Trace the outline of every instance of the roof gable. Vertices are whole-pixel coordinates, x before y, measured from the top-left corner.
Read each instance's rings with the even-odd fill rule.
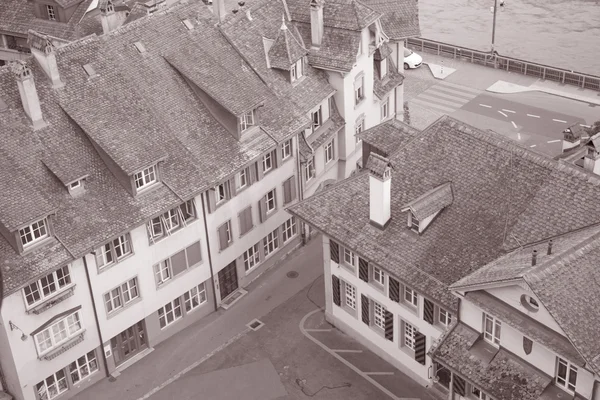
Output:
[[[415,217],[420,221],[437,213],[446,207],[452,204],[453,199],[452,188],[452,182],[448,182],[430,190],[404,206],[402,211],[410,210]]]
[[[360,31],[382,15],[358,1],[354,0],[325,0],[323,8],[323,22],[325,27],[337,28],[347,30]],[[310,23],[310,6],[309,2],[301,0],[287,0],[292,20],[306,23]]]
[[[284,19],[279,33],[274,42],[271,46],[268,52],[269,60],[271,67],[289,71],[292,65],[308,53],[289,30],[286,25],[285,20]]]

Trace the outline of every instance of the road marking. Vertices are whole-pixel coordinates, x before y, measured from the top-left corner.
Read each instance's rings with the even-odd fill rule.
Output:
[[[580,138],[584,139],[588,139],[590,137],[588,136],[583,136]]]
[[[515,111],[506,109],[502,109],[502,111],[510,113],[516,113]]]
[[[567,121],[557,119],[553,119],[553,121],[563,123],[567,123]]]
[[[422,100],[417,97],[417,98],[412,99],[409,104],[418,106],[427,109],[431,111],[442,112],[440,113],[450,114],[457,110],[456,109],[456,108],[447,107]],[[435,110],[430,110],[433,108]]]
[[[536,144],[532,144],[534,145],[530,145],[530,148],[533,148],[537,146]]]
[[[478,105],[486,108],[493,108],[489,105],[484,104],[480,104]]]
[[[531,114],[527,114],[527,116],[535,118],[540,118],[540,116]]]
[[[366,372],[367,375],[394,375],[394,372]]]
[[[547,143],[552,143],[561,142],[561,140],[550,140],[552,141],[547,141]]]
[[[511,121],[512,124],[515,129],[517,129],[517,126],[515,122],[513,121]]]
[[[442,81],[437,84],[443,86],[452,87],[461,90],[461,91],[473,93],[475,95],[480,95],[482,92],[482,90],[460,85],[445,81]]]
[[[311,332],[329,332],[332,330],[330,329],[305,329],[306,331]]]
[[[498,113],[499,113],[505,117],[507,117],[507,114],[501,111],[498,111]]]
[[[394,400],[407,400],[398,397],[391,392],[372,378],[366,373],[365,373],[348,361],[339,355],[332,351],[325,345],[315,338],[310,335],[304,327],[305,321],[312,315],[317,312],[322,312],[322,309],[315,309],[304,316],[300,322],[299,325],[300,330],[303,334],[305,336],[336,358],[341,362],[368,381],[384,393]]]
[[[347,349],[349,350],[343,349],[333,349],[331,350],[337,353],[361,353],[364,351],[360,350],[353,350]]]
[[[579,123],[580,126],[586,128],[590,128],[590,125],[580,124]]]
[[[519,131],[517,134],[519,142],[521,140],[521,136]]]

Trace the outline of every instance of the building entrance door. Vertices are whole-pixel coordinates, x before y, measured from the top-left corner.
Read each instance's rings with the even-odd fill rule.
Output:
[[[145,325],[144,321],[141,321],[128,328],[111,339],[111,346],[115,361],[116,366],[121,364],[138,353],[143,349],[147,347],[147,344],[145,332]]]
[[[218,273],[219,283],[220,288],[221,300],[225,299],[229,295],[235,291],[238,287],[238,280],[235,260],[228,265]]]

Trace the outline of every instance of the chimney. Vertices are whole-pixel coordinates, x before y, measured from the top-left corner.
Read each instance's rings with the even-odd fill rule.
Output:
[[[552,250],[553,242],[551,239],[548,243],[547,255],[551,255],[552,254]]]
[[[391,220],[391,165],[388,159],[371,152],[367,165],[369,172],[369,194],[370,224],[381,229],[385,229]]]
[[[113,31],[121,25],[120,19],[118,15],[115,11],[114,6],[112,0],[108,0],[105,6],[101,11],[101,22],[104,34],[107,34]]]
[[[40,129],[46,126],[46,124],[43,119],[40,102],[33,78],[31,70],[24,61],[19,60],[12,63],[11,68],[16,77],[18,87],[23,107],[25,112],[32,122],[34,130]]]
[[[54,51],[55,47],[49,37],[29,29],[28,36],[28,43],[30,46],[32,54],[38,63],[51,81],[54,89],[59,88],[64,86],[64,83],[61,81]]]
[[[535,266],[537,262],[537,250],[533,250],[532,257],[532,266]]]
[[[587,145],[587,152],[584,158],[584,169],[594,173],[600,175],[600,154],[596,145],[600,145],[600,132],[591,137]]]
[[[224,21],[226,13],[225,8],[224,0],[213,0],[213,12],[214,14],[217,18],[220,23]]]
[[[323,14],[324,0],[311,0],[310,5],[310,14],[311,36],[312,48],[318,49],[322,42],[323,33],[324,27]]]
[[[581,132],[572,128],[574,127],[569,127],[563,131],[562,151],[563,153],[573,148],[579,147],[581,143]]]

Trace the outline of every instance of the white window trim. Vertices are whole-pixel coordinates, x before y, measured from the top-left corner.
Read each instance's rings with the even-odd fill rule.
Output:
[[[265,259],[275,253],[279,248],[278,234],[278,230],[276,228],[275,230],[269,233],[265,236],[263,246],[264,244],[264,251]],[[268,245],[273,244],[273,249],[268,253],[267,254],[267,249],[272,246]]]
[[[502,326],[501,321],[490,315],[484,312],[483,331],[483,335],[485,340],[490,343],[496,346],[499,346],[501,339],[501,331]],[[492,324],[492,332],[487,332],[486,327],[487,329],[487,322],[489,318]],[[500,334],[498,334],[498,330],[500,330]]]
[[[46,395],[48,400],[51,400],[58,397],[63,393],[69,390],[68,382],[67,377],[67,373],[64,368],[57,371],[46,378],[34,386],[38,396],[40,396],[40,389],[38,389],[39,384],[43,382],[43,391]],[[54,396],[51,395],[46,381],[51,378],[54,378],[54,384],[58,390]],[[64,388],[60,391],[60,386],[57,384],[61,381],[65,382]],[[62,378],[57,380],[57,375],[62,371]]]
[[[388,69],[387,58],[383,58],[380,62],[380,79],[384,79],[388,74]]]
[[[19,238],[21,242],[22,246],[24,250],[33,246],[33,245],[42,241],[50,236],[48,223],[47,218],[44,218],[34,222],[29,225],[19,229]],[[33,232],[36,230],[40,231],[43,226],[44,234],[36,238],[34,237]],[[29,234],[33,239],[25,243],[23,238]],[[22,233],[26,230],[28,230],[28,233]],[[37,229],[33,227],[36,225]]]
[[[181,303],[181,299],[178,297],[171,301],[167,303],[158,310],[159,322],[159,326],[162,331],[179,320],[183,318],[183,311]],[[160,313],[161,309],[163,312],[163,317],[165,322],[165,326],[160,327]],[[173,321],[169,322],[167,317],[168,313],[172,313],[173,317]],[[166,307],[171,304],[171,310],[168,312],[166,311]],[[179,316],[176,315],[175,311],[179,306]],[[178,305],[176,307],[176,301]]]
[[[574,394],[576,390],[577,384],[577,379],[579,375],[579,371],[577,367],[571,364],[570,362],[559,357],[557,357],[556,366],[555,378],[554,380],[556,385],[568,392]],[[559,365],[563,363],[566,369],[566,374],[564,378],[558,376],[559,369]],[[573,384],[570,383],[570,377],[573,372],[575,373],[575,382],[573,390],[569,387]]]
[[[134,176],[134,184],[137,192],[142,191],[156,183],[158,179],[157,169],[155,165],[153,165],[135,173]],[[152,179],[149,179],[150,175],[152,175]],[[140,182],[140,186],[138,186],[138,182]]]
[[[291,240],[292,239],[297,235],[297,226],[295,217],[290,217],[289,219],[285,221],[282,225],[282,239],[284,244]]]
[[[216,186],[215,191],[215,200],[216,204],[220,204],[225,201],[227,197],[227,193],[226,188],[225,186],[227,182],[224,182]],[[220,193],[222,188],[222,197]]]
[[[259,243],[256,243],[245,251],[243,254],[244,262],[244,267],[247,274],[252,271],[260,264],[260,260]]]
[[[245,112],[240,118],[240,128],[242,132],[243,132],[254,126],[255,126],[255,119],[254,110],[250,110],[252,111]]]
[[[43,330],[39,332],[34,335],[34,341],[39,358],[46,354],[54,350],[60,346],[64,343],[70,340],[84,331],[84,327],[80,311],[78,310],[54,322]],[[52,331],[54,326],[58,326],[60,323],[64,323],[67,336],[59,341],[55,342],[54,336]],[[40,348],[40,341],[38,340],[38,336],[48,331],[49,335],[52,345],[46,349],[42,351]],[[70,333],[69,327],[68,318],[76,315],[79,323],[79,329],[78,329]]]
[[[415,345],[415,335],[418,330],[415,326],[405,321],[403,321],[403,341],[402,345],[407,348],[413,351],[414,351]]]
[[[304,167],[305,177],[305,182],[307,183],[313,179],[316,175],[316,169],[314,174],[311,173],[311,169],[313,170],[315,169],[314,164],[314,160],[312,159],[308,159]],[[313,166],[312,167],[312,168],[309,167]]]
[[[269,214],[277,210],[277,202],[276,189],[273,189],[266,193],[265,200],[266,214]],[[273,207],[271,208],[270,209],[269,204],[272,200]],[[269,197],[269,196],[271,195],[272,196],[271,201]]]
[[[404,302],[410,306],[414,308],[418,308],[418,295],[415,290],[409,287],[405,286],[404,289]],[[410,299],[406,298],[408,293],[410,293]]]
[[[385,275],[384,271],[380,268],[373,266],[372,274],[373,280],[376,283],[382,286],[386,285],[385,284]],[[378,275],[379,275],[381,279],[382,280],[379,280],[375,277]],[[378,274],[375,272],[378,271]]]
[[[282,160],[285,160],[292,156],[292,139],[290,139],[283,143],[282,148]]]
[[[273,156],[272,152],[268,152],[270,153],[265,154],[262,159],[262,164],[263,174],[265,174],[273,170]]]
[[[342,280],[344,288],[344,305],[352,310],[356,311],[356,300],[357,294],[356,287]]]
[[[99,371],[98,357],[95,350],[93,350],[80,357],[73,361],[68,367],[68,372],[74,385],[81,383],[85,379],[89,377],[95,373]],[[83,375],[82,371],[83,365],[79,365],[79,359],[84,357],[85,361],[84,365],[87,366],[88,375]],[[79,379],[77,382],[73,382],[72,375],[74,371],[70,365],[74,363],[75,365],[75,369],[78,373]],[[90,366],[92,360],[96,360],[96,367],[93,371]],[[93,358],[88,357],[91,354],[93,354]]]
[[[452,322],[452,314],[449,312],[440,307],[438,309],[438,322],[443,326],[448,327]],[[442,316],[443,314],[445,318],[445,322],[442,321]]]
[[[154,272],[157,282],[157,286],[160,286],[174,278],[173,277],[170,258],[165,259],[154,265]]]
[[[237,180],[237,190],[239,190],[243,189],[248,186],[248,176],[247,171],[245,168],[238,173]],[[242,175],[243,176],[243,180],[244,182],[242,186]]]
[[[385,320],[386,310],[385,306],[378,302],[373,300],[373,326],[374,326],[383,330],[385,329]],[[381,311],[380,313],[376,310],[380,309]]]
[[[325,164],[327,164],[331,162],[335,159],[334,144],[334,140],[332,140],[325,146],[324,150],[325,158]]]
[[[75,285],[71,277],[70,265],[67,265],[56,270],[46,275],[38,280],[27,286],[28,287],[36,283],[38,293],[40,298],[40,299],[30,304],[27,303],[27,296],[24,287],[22,290],[27,311],[34,308],[38,305],[43,303],[59,295]],[[48,276],[52,275],[55,283],[56,290],[47,295],[44,295],[41,280],[48,277]],[[68,276],[70,282],[61,287],[58,286],[59,279],[57,274],[58,270],[65,270],[66,269],[67,273],[63,277]]]
[[[193,312],[201,306],[208,301],[205,282],[202,283],[194,287],[188,291],[184,293],[184,307],[187,313]],[[193,299],[197,299],[198,303],[194,306]],[[191,294],[194,289],[196,290],[196,294]],[[190,308],[188,311],[188,303]],[[201,296],[202,292],[205,295]],[[201,299],[204,298],[204,300]]]
[[[389,97],[388,97],[382,102],[381,109],[381,119],[382,121],[390,117],[389,109]]]

